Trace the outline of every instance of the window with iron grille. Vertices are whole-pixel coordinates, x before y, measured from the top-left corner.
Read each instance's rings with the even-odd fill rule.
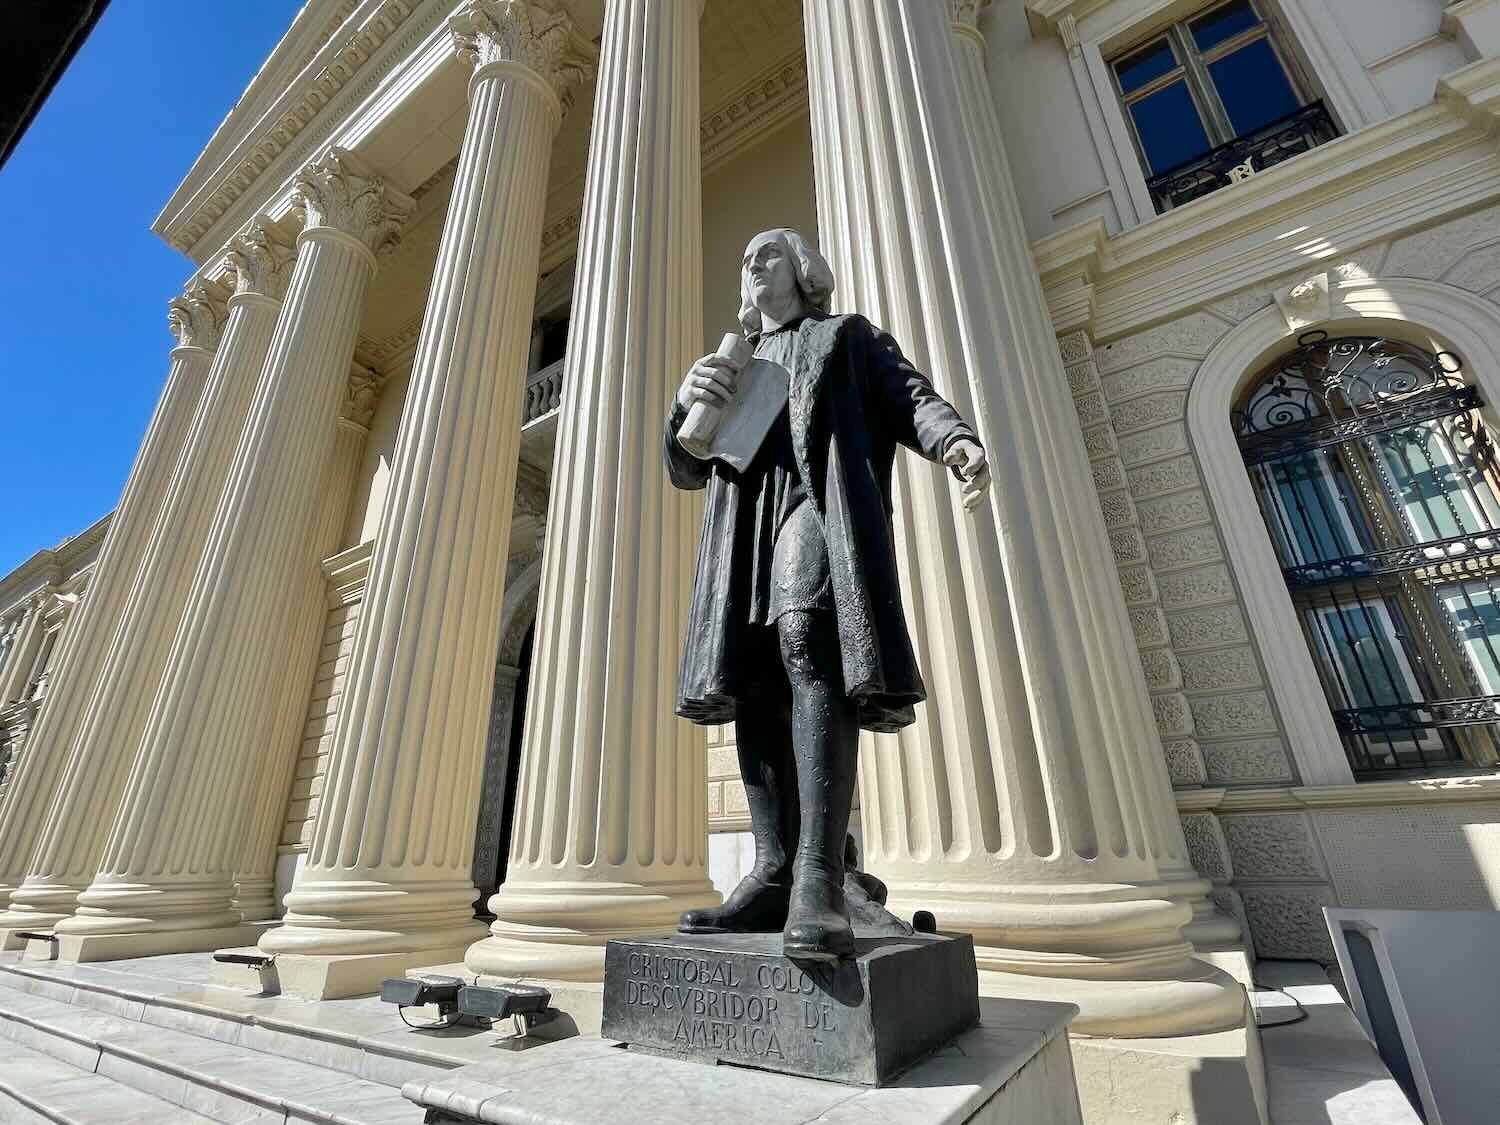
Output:
[[[1322,102],[1312,98],[1257,0],[1229,0],[1181,22],[1112,61],[1111,69],[1157,209],[1162,212],[1238,181],[1334,138],[1338,130]]]
[[[1379,336],[1330,338],[1321,330],[1302,336],[1298,348],[1251,382],[1232,419],[1257,499],[1355,776],[1364,779],[1408,771],[1441,772],[1494,765],[1500,736],[1500,480],[1476,389],[1463,381],[1459,357]]]

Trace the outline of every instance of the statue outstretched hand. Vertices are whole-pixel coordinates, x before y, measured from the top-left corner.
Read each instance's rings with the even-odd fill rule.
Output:
[[[984,449],[978,443],[966,438],[961,438],[951,443],[942,458],[943,463],[951,468],[962,484],[961,495],[963,506],[967,511],[974,512],[987,493],[991,482],[991,475]]]

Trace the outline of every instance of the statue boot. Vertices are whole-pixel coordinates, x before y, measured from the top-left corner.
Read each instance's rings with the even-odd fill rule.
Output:
[[[797,851],[793,864],[793,887],[783,939],[783,953],[793,959],[830,961],[854,956],[855,948],[845,890],[847,833],[856,775],[858,729],[856,705],[844,695],[841,684],[833,676],[799,684],[794,678],[793,738],[801,821]]]
[[[791,758],[790,716],[786,707],[772,703],[736,709],[737,746],[741,776],[744,781],[756,856],[754,865],[720,906],[688,911],[680,915],[679,932],[694,934],[746,933],[774,933],[785,926],[792,887],[791,864],[786,845],[798,837],[798,810],[795,775]]]

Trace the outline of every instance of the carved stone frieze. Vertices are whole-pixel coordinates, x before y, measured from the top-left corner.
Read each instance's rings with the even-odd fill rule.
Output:
[[[1144,501],[1137,502],[1138,519],[1146,535],[1153,535],[1192,527],[1208,523],[1211,519],[1207,498],[1204,493],[1195,491]]]
[[[1235,604],[1172,613],[1169,618],[1173,648],[1181,654],[1195,650],[1247,643],[1250,638],[1241,608]]]
[[[1128,613],[1138,648],[1147,648],[1167,644],[1169,640],[1169,630],[1166,615],[1158,608],[1152,606],[1129,609]]]
[[[1143,651],[1139,653],[1148,688],[1154,691],[1175,691],[1183,686],[1180,668],[1170,649],[1160,648]]]
[[[1112,406],[1111,414],[1116,432],[1122,436],[1183,418],[1185,414],[1186,395],[1181,392],[1163,392],[1129,400]]]
[[[1322,907],[1337,905],[1337,899],[1331,888],[1324,886],[1301,888],[1272,888],[1239,886],[1239,890],[1255,940],[1258,955],[1265,957],[1315,960],[1330,964],[1336,959],[1322,913]]]
[[[1206,311],[1199,311],[1094,349],[1094,355],[1102,373],[1107,375],[1164,354],[1202,359],[1231,326],[1229,322]]]
[[[1084,429],[1083,434],[1085,447],[1088,457],[1092,459],[1115,456],[1118,450],[1113,429],[1107,423]]]
[[[1128,566],[1119,569],[1119,577],[1122,590],[1128,604],[1143,604],[1153,602],[1157,599],[1157,588],[1152,570],[1144,566]]]
[[[217,286],[201,282],[193,282],[182,295],[171,300],[168,307],[168,323],[179,347],[196,347],[211,350],[217,347],[226,317],[225,296]]]
[[[1100,424],[1109,421],[1109,414],[1102,394],[1096,390],[1078,395],[1075,399],[1075,408],[1080,424],[1086,427]]]
[[[1111,404],[1121,403],[1146,394],[1172,390],[1181,390],[1189,385],[1199,366],[1198,361],[1174,356],[1162,356],[1115,373],[1101,380],[1105,396]]]
[[[1201,752],[1209,784],[1226,786],[1275,784],[1293,781],[1293,776],[1285,746],[1280,738],[1264,738],[1202,745]]]
[[[1205,783],[1207,776],[1201,750],[1195,738],[1164,739],[1162,745],[1170,782],[1175,787],[1198,787]]]
[[[1059,349],[1065,365],[1081,362],[1090,358],[1093,353],[1092,343],[1087,332],[1081,331],[1075,331],[1064,335],[1058,338]]]
[[[1096,491],[1104,491],[1123,487],[1128,483],[1123,465],[1117,458],[1106,458],[1090,462],[1090,470]]]
[[[1263,689],[1216,696],[1193,696],[1192,709],[1200,737],[1208,741],[1277,732],[1279,728],[1269,696]]]
[[[1136,522],[1136,515],[1134,503],[1128,492],[1121,489],[1103,494],[1098,497],[1101,511],[1104,517],[1106,527],[1112,529],[1129,526]]]
[[[1197,569],[1173,572],[1159,577],[1157,581],[1163,607],[1169,610],[1180,610],[1235,600],[1235,590],[1227,566],[1223,564],[1214,564]]]
[[[1099,389],[1101,384],[1096,366],[1089,361],[1068,365],[1065,370],[1071,393],[1075,397]]]
[[[1181,656],[1184,690],[1191,692],[1220,692],[1261,687],[1262,683],[1260,668],[1252,649],[1248,645]]]
[[[1128,468],[1187,452],[1189,447],[1185,425],[1179,421],[1166,424],[1118,438],[1118,454]]]
[[[1138,528],[1131,526],[1108,531],[1108,536],[1112,553],[1117,566],[1126,566],[1145,562],[1147,558],[1146,543]]]
[[[1211,525],[1148,538],[1147,547],[1152,566],[1158,572],[1180,569],[1217,561],[1223,557],[1217,533]]]
[[[391,250],[399,241],[401,231],[416,204],[409,197],[386,184],[383,178],[373,173],[352,153],[337,147],[332,147],[304,169],[295,180],[295,200],[297,207],[305,213],[306,229],[328,227],[357,239],[377,255]]]
[[[1163,461],[1126,471],[1132,493],[1139,501],[1189,488],[1201,488],[1203,484],[1192,455],[1183,455],[1168,461]]]
[[[279,301],[284,297],[295,260],[295,249],[280,242],[273,236],[267,224],[259,221],[251,224],[231,241],[226,258],[235,276],[234,291],[236,295],[255,294]]]
[[[571,16],[553,4],[536,0],[469,0],[448,21],[460,59],[476,69],[500,62],[519,64],[541,77],[558,97],[565,113],[571,106],[574,88],[588,80],[598,59],[598,49],[580,33]]]
[[[1302,813],[1275,813],[1271,814],[1239,814],[1221,816],[1220,822],[1232,856],[1234,867],[1241,879],[1260,881],[1314,881],[1327,879],[1327,874],[1320,859],[1308,817]]]
[[[1195,734],[1194,716],[1187,698],[1179,692],[1166,692],[1151,696],[1157,728],[1163,738],[1183,738]]]
[[[1230,851],[1217,817],[1210,812],[1184,814],[1180,818],[1193,867],[1201,876],[1217,882],[1227,882],[1235,876]]]

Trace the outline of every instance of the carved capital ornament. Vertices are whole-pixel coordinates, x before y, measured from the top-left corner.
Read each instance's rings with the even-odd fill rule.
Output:
[[[223,297],[217,290],[202,282],[193,282],[182,295],[169,301],[168,322],[178,347],[194,347],[212,350],[217,346],[226,315]]]
[[[351,366],[345,399],[340,414],[342,422],[367,431],[378,407],[386,379],[380,373],[356,361]]]
[[[597,48],[579,32],[570,15],[538,0],[470,0],[448,21],[459,58],[474,68],[476,81],[487,67],[503,64],[518,66],[539,77],[557,99],[564,115],[571,106],[574,87],[589,79],[598,58]]]
[[[284,297],[295,258],[295,250],[275,240],[264,223],[256,220],[231,241],[226,258],[235,276],[235,295],[259,295],[278,301]]]
[[[352,152],[332,146],[322,156],[308,165],[296,178],[294,190],[295,204],[305,215],[304,233],[319,228],[331,229],[355,239],[374,255],[389,251],[398,243],[401,231],[416,203],[371,171]]]

